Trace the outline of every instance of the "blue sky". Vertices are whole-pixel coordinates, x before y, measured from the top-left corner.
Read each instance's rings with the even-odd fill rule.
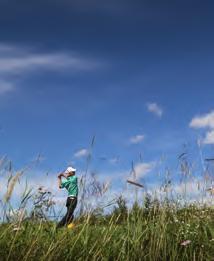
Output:
[[[214,132],[213,102],[214,98],[213,77],[214,60],[213,7],[212,1],[119,1],[87,0],[21,1],[0,1],[0,155],[7,155],[16,170],[27,164],[40,153],[44,157],[38,169],[55,173],[63,169],[71,162],[79,169],[85,169],[86,158],[92,137],[96,136],[91,166],[91,170],[96,171],[100,176],[105,175],[113,176],[119,173],[130,172],[132,160],[139,167],[139,179],[147,175],[152,170],[153,174],[147,178],[155,181],[156,175],[153,166],[164,156],[169,167],[176,169],[178,156],[186,143],[192,159],[198,161],[199,153],[196,140],[200,137],[203,152],[206,157],[213,157]],[[118,178],[115,186],[120,187],[120,178]]]

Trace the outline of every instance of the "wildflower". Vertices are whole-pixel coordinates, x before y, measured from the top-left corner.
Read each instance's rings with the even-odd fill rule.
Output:
[[[24,228],[22,228],[18,226],[14,226],[13,231],[19,231],[23,229]]]
[[[47,194],[45,193],[50,194],[52,193],[45,188],[43,187],[45,186],[40,186],[38,189],[38,193],[43,194]]]
[[[185,246],[191,243],[191,240],[186,240],[182,242],[181,245],[184,246]]]

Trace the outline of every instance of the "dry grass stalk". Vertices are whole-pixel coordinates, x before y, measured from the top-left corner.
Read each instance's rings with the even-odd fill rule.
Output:
[[[12,177],[8,185],[6,194],[5,194],[4,198],[5,202],[8,202],[10,199],[16,183],[17,183],[18,179],[22,176],[23,172],[19,172],[14,176]]]
[[[130,180],[126,180],[128,181],[126,182],[136,186],[143,188],[145,187],[141,184]]]

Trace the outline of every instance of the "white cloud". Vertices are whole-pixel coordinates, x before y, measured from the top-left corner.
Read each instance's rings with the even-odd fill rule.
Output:
[[[86,149],[82,149],[78,151],[74,154],[74,157],[78,158],[87,157],[89,155],[89,151]]]
[[[178,203],[181,205],[183,205],[187,203],[192,204],[197,204],[198,207],[203,205],[204,204],[212,205],[213,198],[212,198],[208,192],[205,195],[205,191],[206,187],[204,183],[204,181],[199,179],[200,180],[190,180],[186,182],[178,182],[172,183],[170,187],[168,189],[168,196],[169,194],[174,197],[174,202]],[[163,200],[166,196],[166,194],[167,190],[160,186],[162,184],[156,183],[148,183],[147,186],[147,193],[149,193],[150,194],[152,198],[158,198],[159,200]]]
[[[24,54],[23,56],[15,57],[0,57],[0,73],[19,74],[20,74],[27,71],[34,71],[39,69],[42,70],[47,70],[58,71],[68,68],[66,69],[79,70],[86,70],[91,69],[92,65],[87,61],[84,61],[83,59],[64,53],[42,54],[37,53],[39,54]]]
[[[195,180],[190,180],[186,182],[184,182],[176,183],[172,185],[172,190],[176,193],[180,195],[185,195],[185,194],[190,197],[195,196],[199,194],[200,194],[199,185],[199,183],[201,187],[202,183]]]
[[[12,45],[0,44],[0,78],[4,80],[0,80],[0,95],[9,91],[15,90],[15,82],[16,78],[22,76],[26,76],[26,74],[44,71],[59,72],[67,72],[71,73],[83,71],[88,71],[93,70],[98,67],[98,63],[89,59],[83,57],[77,54],[66,51],[47,52],[43,52],[27,47],[19,47]]]
[[[201,143],[204,144],[214,144],[214,111],[210,111],[212,112],[199,116],[195,116],[191,121],[189,125],[191,128],[195,128],[197,129],[202,128],[209,129],[206,134],[204,138],[201,139]]]
[[[155,163],[153,162],[149,162],[147,163],[139,163],[134,166],[134,173],[132,173],[132,175],[134,174],[136,179],[140,179],[140,178],[144,177],[154,169],[155,165]]]
[[[155,168],[157,163],[154,161],[150,162],[144,162],[138,163],[135,165],[134,166],[134,170],[135,174],[133,173],[133,169],[131,172],[131,168],[129,169],[122,169],[114,171],[110,171],[97,173],[97,176],[102,180],[107,180],[112,182],[112,184],[121,184],[126,183],[127,178],[133,179],[134,178],[133,174],[134,174],[136,179],[139,179],[146,176],[148,174]]]
[[[41,70],[46,70],[59,71],[66,68],[73,71],[80,70],[89,70],[93,69],[97,64],[93,61],[89,60],[79,56],[73,53],[67,52],[54,52],[50,53],[41,52],[30,50],[26,48],[19,48],[12,46],[6,46],[0,44],[0,74],[4,73],[5,74],[10,74],[14,75],[19,74],[30,71]]]
[[[159,117],[162,117],[163,113],[163,109],[156,103],[148,103],[147,106],[148,111],[154,114]]]
[[[201,141],[205,144],[214,144],[214,130],[207,132],[205,138]]]
[[[137,135],[130,138],[130,143],[132,144],[136,144],[141,143],[144,139],[144,135]]]
[[[192,119],[190,123],[190,127],[195,128],[214,128],[214,111],[211,111],[211,112],[201,116],[196,116]]]

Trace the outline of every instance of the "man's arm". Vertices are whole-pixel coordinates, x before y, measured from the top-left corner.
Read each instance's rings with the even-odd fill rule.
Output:
[[[58,175],[58,187],[61,188],[62,188],[62,184],[61,186],[62,181],[61,178],[64,177],[65,177],[63,173],[62,173]]]

